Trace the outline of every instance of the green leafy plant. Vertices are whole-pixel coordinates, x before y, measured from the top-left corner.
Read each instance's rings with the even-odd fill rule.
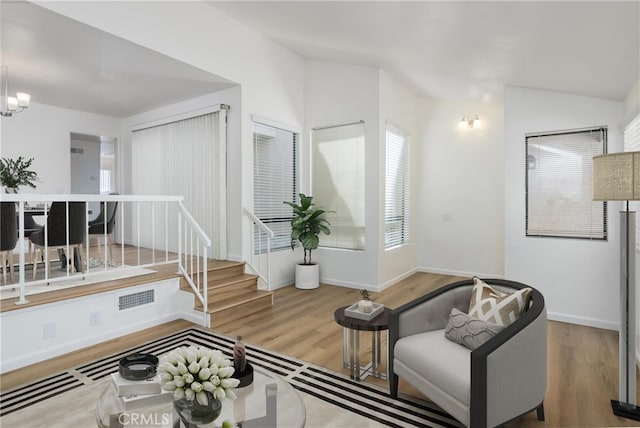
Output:
[[[304,249],[304,265],[312,264],[311,259],[311,251],[318,248],[319,242],[319,234],[323,233],[330,236],[329,221],[322,215],[329,211],[314,207],[313,201],[313,197],[299,193],[300,203],[298,204],[286,201],[284,203],[292,207],[295,215],[291,222],[291,247],[294,249],[296,241],[300,242]]]
[[[36,187],[35,183],[38,182],[38,177],[36,172],[29,169],[34,159],[33,158],[27,159],[21,156],[16,159],[4,158],[0,159],[0,183],[7,188],[17,190],[19,186],[27,186],[35,189]]]

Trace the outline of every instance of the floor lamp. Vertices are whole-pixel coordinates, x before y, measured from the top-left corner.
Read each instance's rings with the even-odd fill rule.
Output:
[[[636,325],[635,241],[636,213],[629,210],[629,200],[640,200],[640,152],[624,152],[597,156],[593,157],[593,199],[604,201],[626,201],[626,210],[620,212],[621,222],[620,293],[621,308],[620,313],[619,348],[619,400],[611,400],[613,414],[635,420],[640,420],[640,407],[636,406]]]

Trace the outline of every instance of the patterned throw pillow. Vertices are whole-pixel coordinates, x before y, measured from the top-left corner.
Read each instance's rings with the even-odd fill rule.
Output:
[[[445,328],[445,337],[454,342],[462,345],[472,350],[475,349],[504,329],[504,327],[472,317],[465,313],[453,308],[449,316],[449,320]]]
[[[474,277],[474,285],[471,298],[469,310],[469,315],[498,325],[506,327],[519,318],[528,306],[531,293],[531,288],[524,288],[511,293],[503,293],[493,288],[478,278]]]

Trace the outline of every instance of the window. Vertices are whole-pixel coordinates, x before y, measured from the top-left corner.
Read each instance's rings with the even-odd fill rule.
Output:
[[[595,239],[607,239],[606,215],[606,202],[592,200],[592,156],[607,153],[607,131],[606,126],[584,130],[530,134],[526,135],[526,236],[559,237]]]
[[[624,128],[624,152],[636,151],[640,151],[640,113]],[[636,249],[640,252],[640,201],[629,201],[630,210],[637,212],[636,213]]]
[[[410,142],[407,134],[394,126],[387,124],[386,131],[386,157],[385,180],[385,249],[392,248],[409,242],[410,234]]]
[[[314,129],[311,136],[311,157],[312,171],[311,186],[314,203],[320,207],[334,212],[327,215],[331,230],[331,235],[320,235],[320,245],[327,247],[362,250],[365,243],[365,209],[364,122]]]
[[[227,241],[226,236],[226,165],[225,161],[226,137],[226,106],[220,105],[189,113],[139,125],[132,129],[131,160],[131,189],[133,194],[150,195],[180,195],[184,197],[183,204],[213,242],[209,255],[213,258],[226,258]],[[157,209],[155,222],[142,222],[138,231],[134,230],[132,236],[140,236],[139,243],[143,246],[152,246],[155,238],[164,234],[164,221],[178,223],[177,213]],[[167,239],[170,251],[178,251],[179,228],[170,228]],[[151,218],[152,204],[142,204],[139,218]]]
[[[282,201],[298,201],[298,167],[297,154],[299,137],[298,133],[267,124],[254,121],[254,214],[273,231],[275,235],[271,242],[271,250],[290,248],[291,244],[291,231],[290,222],[293,216],[293,210]],[[266,252],[266,239],[259,239],[258,231],[254,231],[255,250],[262,252]]]
[[[112,183],[112,171],[107,169],[101,169],[100,172],[100,192],[103,193],[110,193],[112,190],[111,181]]]

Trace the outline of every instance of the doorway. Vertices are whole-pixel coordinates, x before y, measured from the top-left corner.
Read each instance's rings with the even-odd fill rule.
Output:
[[[117,138],[77,133],[70,133],[70,189],[72,194],[107,194],[116,192],[116,150]],[[91,213],[90,219],[95,217],[99,212],[99,202],[89,202],[89,208]]]

